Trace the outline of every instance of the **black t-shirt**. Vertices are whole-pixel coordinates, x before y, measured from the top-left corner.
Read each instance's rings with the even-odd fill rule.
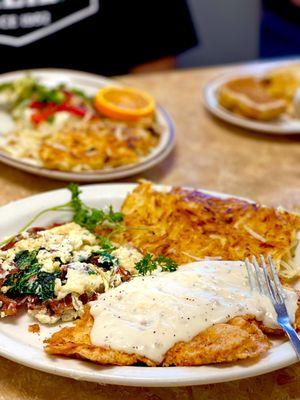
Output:
[[[279,57],[299,54],[300,50],[300,7],[295,6],[288,0],[263,0],[263,8],[260,41],[260,56],[264,58],[269,57]]]
[[[182,0],[0,0],[0,72],[22,69],[45,67],[68,68],[82,70],[109,75],[126,73],[133,66],[160,58],[165,56],[176,55],[197,44],[197,38],[186,2]]]
[[[297,24],[300,24],[300,7],[298,7],[294,5],[288,0],[263,0],[263,8],[265,12],[272,12],[277,15],[286,20]]]

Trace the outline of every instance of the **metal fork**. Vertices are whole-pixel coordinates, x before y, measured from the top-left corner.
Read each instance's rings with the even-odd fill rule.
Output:
[[[249,282],[251,290],[258,290],[259,293],[268,295],[274,307],[277,314],[277,322],[287,334],[294,348],[298,359],[300,360],[300,338],[293,327],[292,327],[285,303],[285,294],[277,273],[271,256],[268,256],[268,261],[270,268],[270,272],[268,269],[264,257],[260,255],[261,264],[260,266],[255,256],[251,257],[251,263],[247,257],[245,263],[247,270]]]

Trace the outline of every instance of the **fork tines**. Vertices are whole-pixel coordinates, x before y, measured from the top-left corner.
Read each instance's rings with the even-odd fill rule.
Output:
[[[275,268],[274,263],[271,256],[268,256],[268,263],[269,267],[268,269],[267,264],[263,255],[260,255],[260,266],[256,257],[252,255],[251,263],[247,257],[245,260],[245,264],[247,269],[248,277],[249,282],[251,290],[260,292],[258,293],[269,295],[273,303],[284,303],[284,291]]]
[[[296,353],[298,360],[300,360],[300,338],[292,325],[285,302],[286,297],[278,276],[271,256],[268,257],[268,261],[269,269],[264,257],[260,254],[260,265],[255,256],[251,257],[251,263],[248,258],[244,261],[247,269],[250,287],[252,291],[257,291],[268,296],[272,302],[277,315],[277,322],[286,333],[287,334]]]

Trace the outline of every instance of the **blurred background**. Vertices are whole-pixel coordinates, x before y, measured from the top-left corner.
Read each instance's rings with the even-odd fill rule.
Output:
[[[191,0],[187,0],[192,14],[194,23],[200,42],[197,46],[179,56],[177,61],[179,68],[231,63],[274,57],[296,56],[300,54],[300,0],[294,0]]]
[[[192,67],[219,64],[230,63],[255,59],[259,57],[260,39],[260,28],[262,12],[262,4],[260,0],[188,0],[189,7],[192,15],[194,24],[199,40],[199,44],[195,47],[185,52],[177,58],[177,64],[179,68]]]

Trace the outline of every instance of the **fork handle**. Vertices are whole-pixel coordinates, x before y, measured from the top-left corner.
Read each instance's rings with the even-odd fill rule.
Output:
[[[298,360],[300,360],[300,338],[295,330],[290,324],[286,323],[280,323],[279,321],[279,323],[284,330],[288,336],[292,344],[297,356]]]

